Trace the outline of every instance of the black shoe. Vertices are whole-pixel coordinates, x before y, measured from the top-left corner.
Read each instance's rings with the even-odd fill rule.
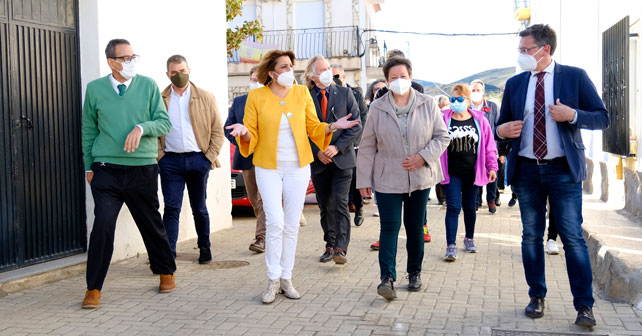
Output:
[[[592,309],[591,307],[585,306],[581,306],[578,311],[577,317],[575,323],[576,325],[581,326],[588,327],[592,327],[596,325],[596,321],[593,314]]]
[[[347,263],[347,261],[346,252],[340,248],[337,248],[332,258],[336,265],[337,264],[343,264]]]
[[[495,205],[497,206],[501,206],[501,201],[499,197],[495,200]]]
[[[509,208],[510,207],[516,206],[515,205],[517,201],[517,199],[513,198],[512,197],[508,204]]]
[[[362,225],[364,221],[363,212],[363,208],[357,208],[355,212],[354,223],[357,227]]]
[[[438,200],[438,205],[443,205],[444,203],[444,201],[442,200]]]
[[[333,255],[334,249],[331,247],[326,247],[326,250],[319,259],[319,261],[324,263],[329,261],[333,259]]]
[[[200,252],[198,260],[199,264],[205,264],[210,263],[212,259],[211,252],[210,248],[205,247],[201,247],[203,248],[200,248]]]
[[[543,298],[538,297],[534,297],[530,299],[530,302],[525,309],[525,315],[532,318],[539,318],[543,317],[544,313],[544,309],[545,305],[544,306],[545,299]]]
[[[378,284],[377,291],[378,295],[379,295],[387,299],[387,300],[391,300],[397,298],[396,292],[393,284],[394,280],[391,278],[386,278],[388,279],[383,279],[379,286]]]
[[[418,291],[420,290],[422,285],[420,276],[420,272],[416,272],[414,273],[410,273],[408,276],[409,281],[408,286],[408,291],[412,291],[413,292]]]

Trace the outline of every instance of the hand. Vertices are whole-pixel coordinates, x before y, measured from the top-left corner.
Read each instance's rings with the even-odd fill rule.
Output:
[[[359,191],[362,197],[367,198],[371,197],[372,195],[372,189],[370,188],[360,188]]]
[[[350,112],[349,114],[341,118],[332,124],[334,125],[334,129],[348,129],[358,124],[360,120],[348,120],[352,115]]]
[[[520,136],[522,129],[523,125],[523,121],[519,120],[515,120],[517,121],[513,121],[505,123],[499,126],[498,127],[497,133],[500,137],[507,138],[516,138]]]
[[[416,154],[409,157],[405,160],[402,163],[403,168],[406,170],[410,171],[414,171],[422,167],[425,163],[425,161],[421,155],[417,154]]]
[[[133,153],[139,146],[141,137],[142,137],[142,132],[140,127],[136,126],[132,129],[132,130],[128,135],[125,141],[124,150],[125,151],[129,153]]]
[[[231,130],[230,135],[234,137],[243,137],[248,131],[248,129],[242,124],[237,123],[232,125],[225,127],[227,130]]]
[[[324,150],[324,154],[329,158],[333,158],[336,154],[337,155],[339,151],[338,151],[337,147],[333,145],[329,145],[325,151]]]
[[[560,99],[558,98],[555,105],[549,105],[549,111],[552,119],[558,122],[570,122],[574,119],[576,111],[568,106],[561,103]]]
[[[495,181],[497,176],[496,173],[496,171],[492,170],[489,173],[489,183],[491,183]]]
[[[319,151],[317,152],[317,156],[319,159],[323,164],[327,164],[333,161],[332,159],[325,154],[325,152]]]
[[[499,156],[499,160],[503,165],[505,162],[505,156],[501,155],[503,156]]]
[[[87,172],[86,173],[86,178],[88,183],[91,184],[91,183],[93,179],[94,173],[93,171],[89,171]]]

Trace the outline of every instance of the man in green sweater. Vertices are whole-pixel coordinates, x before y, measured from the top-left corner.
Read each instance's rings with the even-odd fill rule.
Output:
[[[158,137],[167,134],[172,126],[156,83],[150,78],[135,74],[138,58],[127,40],[115,39],[109,42],[105,51],[108,63],[112,71],[110,75],[94,80],[87,85],[82,118],[82,142],[87,180],[90,184],[95,206],[95,217],[89,243],[86,278],[87,290],[82,308],[97,308],[100,301],[101,291],[109,266],[113,251],[114,232],[118,215],[123,203],[127,205],[143,238],[153,273],[160,274],[159,293],[170,292],[175,289],[174,274],[176,267],[159,209],[158,190],[158,178],[159,170],[155,160],[158,154]]]

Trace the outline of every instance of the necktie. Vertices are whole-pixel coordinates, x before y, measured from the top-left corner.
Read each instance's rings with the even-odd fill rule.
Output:
[[[322,115],[324,120],[322,121],[326,121],[327,119],[327,110],[328,100],[325,93],[327,92],[325,90],[321,90],[322,97],[321,104]]]
[[[535,91],[534,108],[534,119],[533,142],[533,150],[534,156],[538,159],[543,159],[547,154],[546,129],[545,106],[544,78],[546,74],[544,71],[537,74],[537,82]]]
[[[119,84],[117,87],[119,92],[119,96],[121,96],[125,93],[126,89],[126,85],[124,84]]]

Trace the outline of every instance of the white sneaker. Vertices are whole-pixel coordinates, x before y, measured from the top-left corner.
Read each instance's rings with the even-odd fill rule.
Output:
[[[556,241],[551,239],[549,239],[546,243],[546,249],[548,254],[551,255],[558,255],[559,253],[559,249]]]
[[[307,221],[303,214],[301,214],[300,221],[300,226],[305,226],[307,223]]]

